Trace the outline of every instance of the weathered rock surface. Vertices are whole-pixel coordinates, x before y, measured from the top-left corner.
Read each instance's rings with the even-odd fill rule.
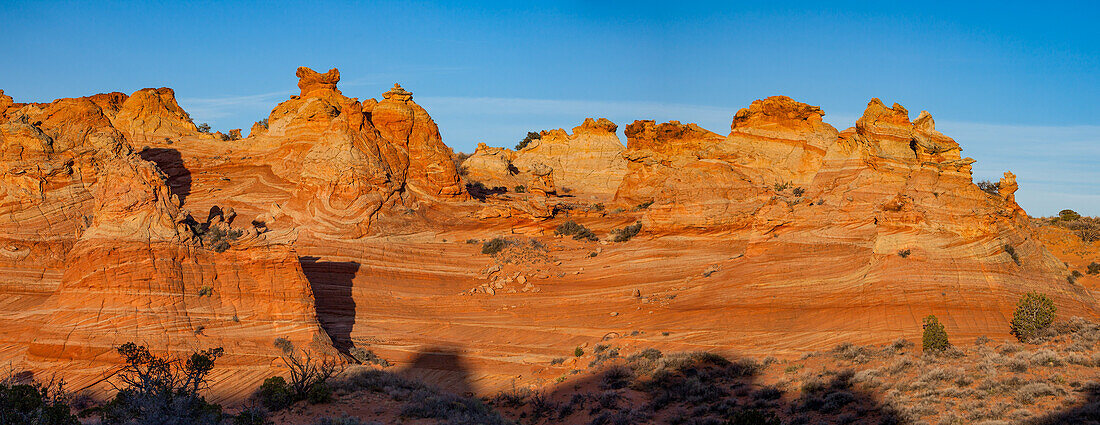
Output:
[[[545,363],[606,337],[667,351],[707,350],[750,355],[794,356],[846,342],[861,344],[919,339],[921,318],[936,313],[958,345],[983,335],[1007,341],[1009,319],[1020,294],[1034,289],[1053,296],[1061,317],[1099,315],[1093,290],[1067,281],[1068,268],[1043,245],[1054,237],[1034,227],[1014,200],[1015,176],[1007,172],[996,195],[976,188],[958,143],[938,132],[927,112],[911,121],[905,108],[872,100],[854,127],[840,132],[822,121],[822,110],[781,96],[763,99],[736,113],[726,137],[691,124],[638,121],[625,127],[625,149],[608,120],[587,120],[571,132],[551,130],[519,152],[483,145],[457,169],[433,121],[408,91],[396,85],[379,100],[348,98],[337,87],[340,72],[298,69],[300,94],[281,103],[242,140],[228,142],[197,132],[167,89],[147,89],[130,96],[114,93],[36,104],[16,104],[0,93],[0,330],[0,360],[45,373],[67,369],[80,385],[96,381],[116,363],[110,346],[132,340],[175,354],[218,345],[228,349],[216,390],[230,396],[248,395],[259,381],[278,372],[271,341],[279,335],[316,348],[362,346],[435,383],[478,391],[555,379]],[[602,240],[595,242],[555,236],[554,229],[567,221],[579,222]],[[628,242],[609,242],[610,232],[640,222],[642,231]],[[241,233],[217,252],[211,231]],[[499,254],[483,254],[483,244],[500,235],[506,238]],[[471,199],[463,185],[477,181],[490,192]]]
[[[490,187],[501,186],[510,190],[520,185],[527,186],[536,177],[549,175],[555,184],[562,192],[580,196],[591,195],[599,197],[614,194],[626,173],[626,162],[622,156],[624,148],[616,133],[617,125],[604,118],[597,119],[588,118],[580,126],[574,127],[571,135],[563,129],[541,131],[541,138],[532,140],[528,145],[518,152],[503,148],[494,148],[480,143],[474,154],[463,162],[462,167],[468,180],[480,182]]]

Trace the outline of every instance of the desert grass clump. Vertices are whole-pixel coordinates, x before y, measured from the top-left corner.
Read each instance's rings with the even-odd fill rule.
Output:
[[[1019,301],[1011,322],[1011,332],[1022,342],[1029,342],[1038,337],[1040,332],[1050,326],[1053,321],[1057,309],[1051,299],[1045,295],[1035,292],[1028,292]]]
[[[945,328],[934,315],[929,315],[923,319],[923,326],[922,347],[925,352],[943,352],[951,346]]]
[[[376,355],[373,351],[365,349],[361,347],[354,347],[349,350],[349,354],[358,361],[363,364],[372,364],[380,366],[384,368],[389,367],[392,365],[389,361]]]
[[[482,246],[482,254],[490,255],[494,255],[498,253],[512,242],[506,238],[502,237],[496,237],[492,239],[483,243]]]
[[[572,236],[574,240],[580,240],[597,241],[599,238],[590,230],[584,226],[579,224],[574,221],[570,220],[558,226],[555,230],[555,235],[568,236]]]
[[[613,229],[611,232],[612,242],[624,242],[628,241],[639,233],[642,227],[642,222],[637,222],[637,223],[620,228]]]

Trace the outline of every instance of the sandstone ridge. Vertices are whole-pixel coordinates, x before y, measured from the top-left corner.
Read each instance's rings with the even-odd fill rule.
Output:
[[[1021,293],[1040,290],[1055,299],[1061,316],[1098,317],[1094,290],[1066,277],[1072,273],[1044,242],[1062,237],[1038,230],[1015,200],[1016,176],[1006,171],[996,191],[978,189],[958,142],[939,132],[927,111],[912,119],[905,107],[872,99],[855,125],[841,131],[824,122],[822,109],[780,95],[756,101],[732,116],[726,136],[690,123],[638,120],[621,128],[606,118],[589,118],[574,128],[540,131],[518,150],[481,145],[464,161],[445,144],[436,123],[408,89],[396,84],[378,99],[349,97],[338,88],[340,72],[297,69],[299,93],[279,103],[242,138],[232,130],[222,137],[199,131],[168,88],[21,104],[0,92],[0,328],[0,360],[43,374],[74,369],[74,386],[94,388],[118,366],[111,346],[132,340],[175,355],[219,345],[227,349],[219,395],[240,398],[280,370],[272,340],[281,336],[329,356],[367,348],[414,374],[484,393],[518,383],[536,385],[556,378],[550,360],[611,336],[667,350],[792,357],[844,343],[877,344],[919,336],[922,317],[935,313],[959,344],[981,336],[1009,340],[1008,320]],[[462,356],[462,366],[419,360],[445,352]],[[570,222],[585,228],[574,237],[555,231]]]

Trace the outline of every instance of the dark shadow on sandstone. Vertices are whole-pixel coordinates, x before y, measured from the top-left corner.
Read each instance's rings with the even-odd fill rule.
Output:
[[[315,304],[318,320],[333,342],[336,348],[345,352],[352,347],[351,333],[355,323],[356,304],[352,296],[353,280],[360,267],[359,263],[348,261],[344,262],[320,261],[318,257],[305,256],[298,258],[303,272],[309,282],[315,298]]]
[[[1036,417],[1021,422],[1030,425],[1046,425],[1069,424],[1094,425],[1100,424],[1100,381],[1091,381],[1082,386],[1079,390],[1082,394],[1083,401],[1078,405],[1068,408],[1064,410]]]
[[[409,366],[402,368],[400,373],[411,378],[415,378],[463,397],[473,397],[475,393],[470,381],[470,369],[457,349],[449,347],[428,347],[423,349],[414,357]]]
[[[185,166],[180,153],[178,150],[169,148],[145,148],[139,154],[143,160],[154,162],[158,167],[168,178],[168,185],[170,193],[178,196],[181,204],[190,193],[192,188],[192,177],[190,172]]]

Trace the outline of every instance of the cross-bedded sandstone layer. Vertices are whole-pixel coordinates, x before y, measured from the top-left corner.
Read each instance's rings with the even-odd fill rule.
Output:
[[[429,114],[398,84],[379,100],[348,98],[337,87],[340,72],[298,69],[300,94],[281,103],[242,140],[200,132],[166,88],[58,100],[47,104],[20,104],[0,92],[0,328],[0,359],[43,373],[78,370],[83,386],[108,376],[117,362],[110,347],[130,340],[175,353],[215,346],[227,348],[222,394],[239,397],[279,369],[272,340],[280,336],[324,352],[362,346],[437,382],[474,390],[554,379],[547,362],[608,337],[669,350],[707,350],[739,354],[792,356],[846,342],[869,344],[919,336],[922,316],[936,314],[954,338],[1008,337],[1008,321],[1019,295],[1033,289],[1053,296],[1063,316],[1098,317],[1094,292],[1065,278],[1070,270],[1050,252],[1014,199],[1015,177],[1007,172],[996,194],[977,188],[958,143],[939,132],[925,111],[912,121],[903,107],[872,100],[854,127],[840,132],[822,120],[822,110],[781,96],[758,100],[734,116],[725,137],[692,124],[637,121],[624,127],[625,146],[613,122],[590,119],[571,131],[546,131],[520,151],[482,146],[458,167]],[[557,237],[554,229],[569,220],[587,227],[600,241]],[[612,231],[639,223],[642,231],[627,242],[610,242]],[[482,243],[499,236],[507,239],[497,254],[482,254]]]

